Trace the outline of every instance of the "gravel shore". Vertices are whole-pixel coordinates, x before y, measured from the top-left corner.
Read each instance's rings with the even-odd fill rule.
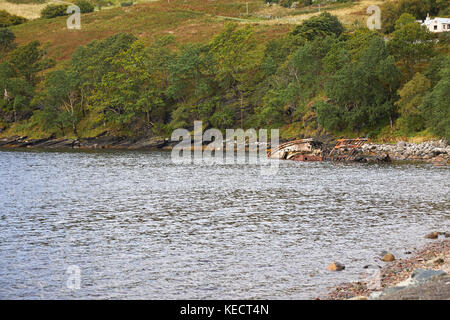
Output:
[[[355,299],[360,300],[377,298],[381,292],[385,293],[378,299],[415,299],[419,300],[424,299],[441,299],[446,300],[450,299],[450,239],[444,239],[442,240],[435,240],[421,249],[413,251],[410,258],[400,259],[388,263],[380,262],[386,264],[371,278],[361,281],[345,283],[332,289],[324,299],[337,300],[342,300]],[[431,280],[420,284],[413,285],[411,280],[417,274],[422,273],[433,273],[427,270],[440,271],[442,277],[435,277]]]

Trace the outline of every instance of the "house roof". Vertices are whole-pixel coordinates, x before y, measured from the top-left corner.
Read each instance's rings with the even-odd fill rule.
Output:
[[[446,24],[450,24],[450,18],[441,18],[437,17],[433,19],[428,19],[423,22],[422,25],[429,25],[435,22],[437,23]]]

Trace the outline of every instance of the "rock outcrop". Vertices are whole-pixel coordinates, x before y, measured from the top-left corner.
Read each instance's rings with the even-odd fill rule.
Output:
[[[161,148],[168,144],[168,140],[161,137],[137,138],[114,137],[101,135],[93,138],[73,139],[56,138],[52,137],[40,139],[29,139],[25,136],[17,136],[0,139],[0,147],[7,148],[32,148],[55,149],[125,149],[140,150]]]
[[[362,148],[363,153],[365,154],[379,157],[388,154],[392,160],[411,160],[432,162],[436,164],[446,164],[450,162],[450,145],[444,140],[437,141],[429,141],[417,144],[401,141],[396,144],[375,144],[367,143]]]

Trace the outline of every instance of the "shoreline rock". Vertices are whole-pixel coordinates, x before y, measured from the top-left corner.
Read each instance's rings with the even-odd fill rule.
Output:
[[[441,240],[434,241],[425,246],[421,250],[416,250],[412,257],[401,259],[397,259],[381,268],[378,273],[374,273],[374,277],[365,279],[358,281],[345,283],[330,289],[329,294],[322,299],[337,300],[346,300],[358,297],[360,301],[362,296],[371,299],[450,299],[450,240],[446,239]]]
[[[124,137],[116,137],[101,135],[96,137],[90,138],[73,139],[57,138],[52,137],[39,139],[29,139],[25,136],[15,136],[7,138],[0,138],[0,148],[24,148],[47,149],[112,149],[135,150],[139,150],[160,149],[168,144],[168,140],[161,137],[128,138]]]
[[[379,157],[389,153],[390,158],[395,161],[421,161],[444,165],[450,163],[450,146],[447,141],[443,140],[434,141],[432,140],[417,144],[401,141],[396,144],[378,144],[368,143],[362,146],[362,150],[363,154]]]
[[[342,264],[338,262],[334,262],[330,264],[327,268],[328,270],[333,271],[341,271],[345,269],[345,266]]]
[[[158,137],[142,137],[134,138],[110,136],[105,132],[95,137],[89,138],[71,139],[50,137],[39,139],[29,139],[25,136],[16,136],[0,138],[0,148],[70,149],[109,149],[132,150],[149,150],[156,149],[171,150],[173,145],[178,142],[170,142],[168,138]],[[406,161],[425,162],[432,163],[436,165],[446,165],[450,164],[450,145],[444,140],[437,141],[429,141],[418,144],[401,141],[396,144],[379,144],[367,143],[361,147],[361,154],[369,158],[380,160],[386,159],[387,155],[391,161]]]
[[[387,253],[380,259],[385,262],[390,262],[395,261],[395,259],[394,255],[390,253]]]
[[[438,239],[438,232],[432,232],[428,234],[424,237],[426,238],[429,239]]]

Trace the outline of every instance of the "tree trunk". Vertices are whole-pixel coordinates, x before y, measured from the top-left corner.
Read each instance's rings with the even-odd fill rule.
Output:
[[[243,94],[240,90],[240,105],[241,121],[241,128],[244,129],[243,124]]]
[[[81,99],[80,106],[81,104],[82,114],[83,118],[85,118],[86,114],[84,104],[84,95],[82,90],[81,93]]]
[[[78,135],[74,119],[72,116],[72,126],[74,134],[78,137]]]

